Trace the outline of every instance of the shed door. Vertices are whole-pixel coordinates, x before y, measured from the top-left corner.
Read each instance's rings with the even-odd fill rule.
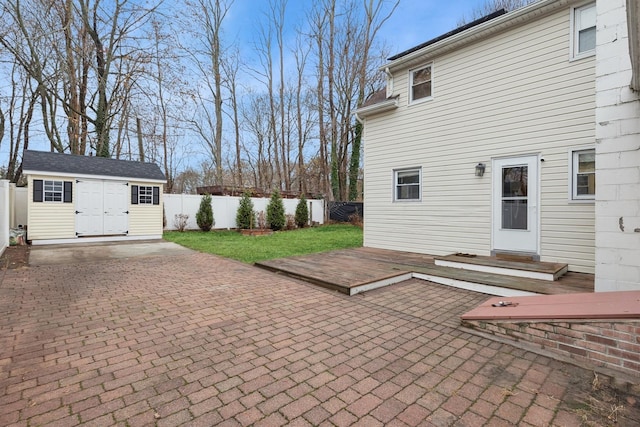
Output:
[[[81,236],[94,236],[126,234],[128,229],[128,187],[126,183],[109,181],[76,180],[76,235]]]
[[[128,229],[128,218],[129,186],[125,183],[104,181],[104,235],[125,234]]]

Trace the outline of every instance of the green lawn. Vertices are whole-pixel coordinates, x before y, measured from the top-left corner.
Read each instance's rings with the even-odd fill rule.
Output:
[[[236,231],[214,231],[210,232],[192,231],[181,232],[173,231],[164,232],[164,239],[198,251],[214,254],[248,263],[265,260],[362,246],[362,228],[347,224],[334,224],[310,228],[276,232],[271,235],[259,236],[245,236]]]

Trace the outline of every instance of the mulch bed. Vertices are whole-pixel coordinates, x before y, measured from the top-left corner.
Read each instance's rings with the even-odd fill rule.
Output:
[[[4,252],[0,257],[0,270],[13,269],[24,267],[28,266],[29,258],[30,246],[26,245],[19,245],[15,246],[10,246],[6,248]]]

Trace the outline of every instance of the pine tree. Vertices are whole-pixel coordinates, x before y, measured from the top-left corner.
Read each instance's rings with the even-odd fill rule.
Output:
[[[211,202],[212,200],[210,194],[206,194],[202,197],[198,212],[196,214],[196,221],[201,230],[206,232],[210,231],[215,223]]]
[[[303,193],[296,207],[295,215],[295,219],[296,225],[300,228],[304,228],[308,224],[309,212],[307,204],[307,200]]]
[[[284,205],[279,191],[278,189],[275,189],[272,194],[269,202],[267,206],[267,223],[270,228],[275,231],[281,230],[284,226],[286,221]]]
[[[236,216],[236,224],[237,228],[242,229],[249,229],[254,228],[254,218],[255,214],[254,210],[254,206],[249,193],[248,192],[244,192],[239,205]]]

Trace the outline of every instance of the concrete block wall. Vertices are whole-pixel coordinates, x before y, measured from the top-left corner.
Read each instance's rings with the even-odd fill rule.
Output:
[[[597,0],[596,86],[596,268],[595,291],[607,291],[640,290],[640,94],[629,89],[632,73],[630,58],[626,9],[626,0]]]
[[[603,368],[609,373],[619,373],[640,379],[640,320],[613,320],[585,321],[578,321],[541,321],[537,322],[515,321],[463,321],[463,325],[487,334],[513,341],[521,342],[555,354],[582,366],[589,367],[593,369]]]

